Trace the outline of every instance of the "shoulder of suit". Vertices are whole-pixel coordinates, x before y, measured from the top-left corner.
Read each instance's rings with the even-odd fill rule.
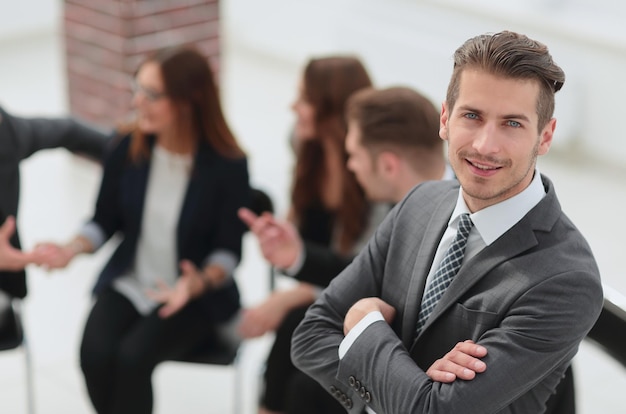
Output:
[[[420,184],[415,187],[412,192],[423,194],[423,193],[442,194],[446,193],[450,191],[454,191],[458,190],[459,186],[458,181],[454,180],[435,180],[433,181],[427,181]]]

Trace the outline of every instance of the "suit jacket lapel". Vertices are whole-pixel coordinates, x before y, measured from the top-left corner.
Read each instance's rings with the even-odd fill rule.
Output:
[[[537,245],[538,241],[535,235],[536,230],[548,231],[560,215],[560,206],[551,185],[550,181],[544,178],[544,184],[547,194],[529,213],[491,245],[487,247],[463,265],[433,311],[422,330],[420,336],[437,320],[439,316],[443,313],[474,285],[492,269],[501,263],[510,259]]]
[[[422,329],[420,336],[452,305],[458,301],[467,291],[492,269],[502,263],[520,254],[524,251],[536,245],[537,241],[532,230],[514,230],[512,229],[491,245],[487,247],[463,265],[448,288],[443,295]],[[514,228],[519,228],[517,224]]]
[[[214,154],[207,143],[200,143],[198,150],[195,156],[189,181],[180,214],[177,231],[177,246],[179,255],[184,249],[183,242],[188,239],[190,229],[194,224],[198,206],[201,205],[200,199],[205,196],[210,187],[209,181],[213,177],[209,170],[213,168],[215,164],[212,158]]]
[[[402,329],[402,339],[407,349],[409,348],[415,338],[417,319],[426,280],[433,259],[440,240],[449,220],[455,205],[454,201],[458,195],[458,187],[456,187],[448,193],[436,207],[432,216],[427,225],[421,245],[416,258],[412,273],[411,281],[408,290],[404,309]]]

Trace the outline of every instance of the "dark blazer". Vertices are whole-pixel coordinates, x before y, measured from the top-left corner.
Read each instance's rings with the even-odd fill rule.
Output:
[[[202,141],[196,153],[188,187],[183,202],[177,228],[177,250],[178,260],[185,259],[191,260],[197,267],[202,267],[207,256],[217,249],[225,249],[240,257],[242,238],[246,225],[237,217],[237,208],[249,205],[250,192],[246,159],[228,159],[218,154],[206,143]],[[130,137],[126,135],[112,151],[105,164],[102,181],[92,221],[99,225],[108,239],[118,232],[122,237],[121,242],[103,269],[94,287],[95,295],[125,272],[133,263],[141,230],[144,202],[150,165],[150,159],[135,164],[129,160]],[[219,290],[207,292],[199,301],[215,321],[221,321],[232,315],[239,307],[239,293],[233,279]],[[154,139],[149,139],[150,145],[154,145]]]
[[[292,357],[296,365],[314,378],[344,403],[350,412],[361,413],[367,403],[378,413],[541,413],[583,339],[596,320],[602,307],[602,291],[598,268],[587,242],[562,211],[551,182],[542,176],[547,195],[523,218],[496,241],[465,263],[441,299],[418,337],[415,330],[426,277],[438,245],[455,205],[459,184],[452,181],[429,182],[416,187],[386,218],[368,244],[345,271],[335,278],[308,312],[293,336]],[[471,381],[456,381],[450,384],[433,383],[424,372],[434,361],[444,356],[456,343],[470,339],[486,347],[488,354],[484,359],[488,369]],[[343,319],[351,305],[363,297],[379,297],[397,310],[391,326],[381,321],[372,324],[362,332],[340,362],[337,349],[343,338]]]
[[[305,259],[300,270],[292,276],[299,281],[310,283],[318,286],[327,287],[331,280],[350,264],[353,258],[341,254],[327,246],[304,240]]]
[[[50,119],[42,118],[24,118],[13,116],[0,107],[0,223],[4,222],[7,216],[11,215],[16,216],[18,211],[19,189],[19,165],[21,161],[39,150],[62,147],[75,152],[81,153],[97,160],[101,159],[110,140],[108,135],[69,118]],[[18,272],[0,272],[0,288],[15,297],[25,297],[26,291],[25,271]],[[11,241],[15,247],[20,247],[17,231]]]
[[[332,226],[328,226],[328,236],[326,240],[320,240],[313,237],[307,237],[301,230],[301,236],[303,240],[304,256],[305,257],[301,267],[297,273],[290,275],[294,278],[300,281],[310,283],[320,287],[326,287],[334,277],[340,273],[344,268],[350,264],[354,257],[354,254],[343,254],[330,246],[330,240],[332,236]],[[381,210],[384,206],[384,215],[388,212],[392,205],[386,203],[383,205],[370,204],[370,210],[368,214],[368,222],[363,230],[364,235],[360,238],[369,237],[370,231],[378,225],[382,221]],[[322,222],[318,220],[313,224],[317,227],[321,227]]]

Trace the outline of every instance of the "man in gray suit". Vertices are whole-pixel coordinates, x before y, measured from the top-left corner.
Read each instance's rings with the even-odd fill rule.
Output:
[[[433,180],[416,187],[392,210],[363,251],[337,276],[309,311],[293,336],[292,357],[296,366],[314,378],[351,412],[385,413],[542,413],[583,339],[600,313],[602,302],[601,280],[595,260],[583,236],[563,213],[550,180],[537,171],[537,156],[548,153],[557,121],[553,117],[554,95],[563,85],[564,75],[543,44],[511,31],[471,38],[455,52],[454,68],[440,122],[440,135],[448,144],[448,158],[460,183]],[[472,381],[433,382],[426,370],[467,339],[487,353],[481,358],[486,368],[475,371]],[[437,269],[449,259],[448,247],[457,246],[459,222],[463,222],[459,233],[469,230],[466,247],[460,247],[460,269],[452,274]],[[447,289],[445,283],[430,308],[432,286],[441,284],[441,274],[452,278]],[[458,353],[472,359],[471,353]]]

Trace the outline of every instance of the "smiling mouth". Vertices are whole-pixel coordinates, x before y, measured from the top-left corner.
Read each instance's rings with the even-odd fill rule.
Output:
[[[494,171],[499,169],[503,167],[482,164],[468,160],[466,158],[467,163],[471,165],[473,167],[480,170],[485,171]]]

